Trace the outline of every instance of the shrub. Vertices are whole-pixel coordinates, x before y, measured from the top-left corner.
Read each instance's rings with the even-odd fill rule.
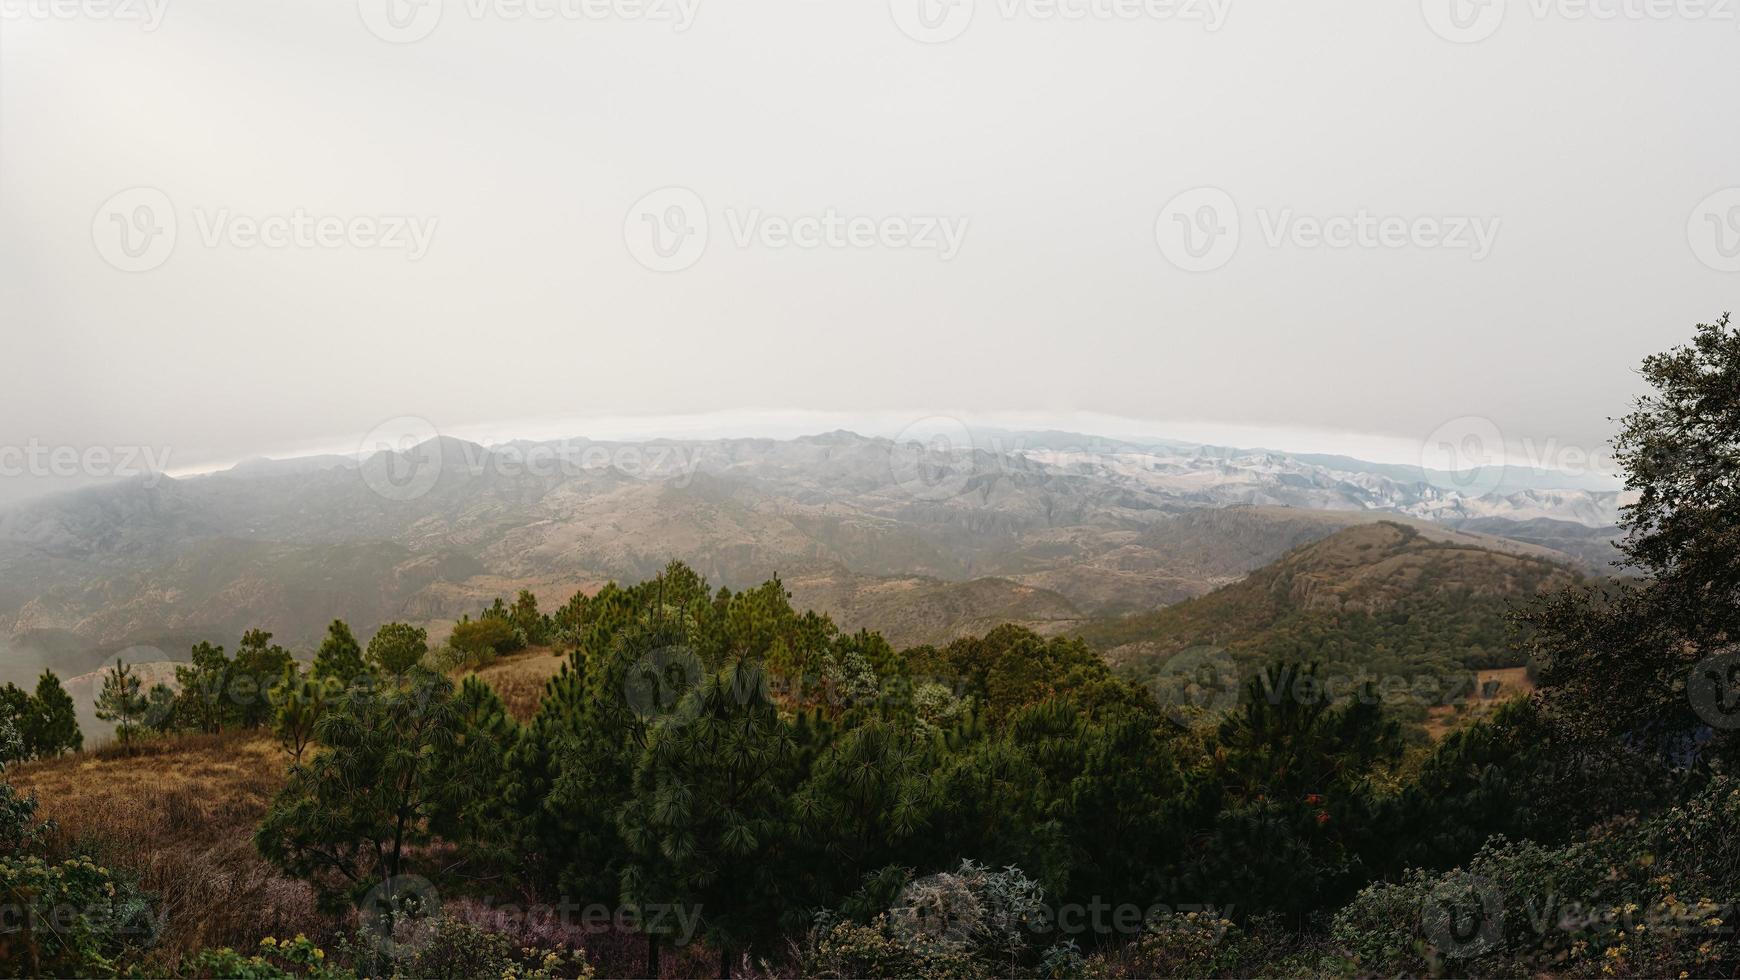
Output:
[[[155,927],[147,902],[131,883],[84,856],[56,863],[34,856],[0,858],[0,891],[9,919],[4,945],[0,943],[0,971],[9,976],[89,976],[112,973],[118,960],[128,952],[144,949],[155,937]]]
[[[490,931],[450,915],[437,914],[428,918],[403,917],[395,926],[391,943],[372,933],[360,933],[345,942],[344,949],[358,970],[370,976],[398,976],[437,980],[466,980],[476,977],[499,977],[505,980],[553,980],[557,978],[592,980],[596,972],[583,950],[565,950],[518,946],[515,937]]]
[[[1364,972],[1474,972],[1491,975],[1523,975],[1547,971],[1577,975],[1726,975],[1740,963],[1740,949],[1724,922],[1733,918],[1732,897],[1740,894],[1740,782],[1717,777],[1697,797],[1642,824],[1623,825],[1588,841],[1555,848],[1494,837],[1464,869],[1433,875],[1414,869],[1398,883],[1370,886],[1336,916],[1331,934]]]

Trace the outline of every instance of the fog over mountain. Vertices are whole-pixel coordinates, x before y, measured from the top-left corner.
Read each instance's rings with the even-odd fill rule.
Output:
[[[229,641],[255,625],[306,651],[335,615],[367,632],[385,621],[406,620],[442,628],[493,599],[529,587],[548,606],[609,579],[640,580],[679,557],[722,586],[741,587],[780,574],[800,601],[833,613],[845,626],[876,621],[897,642],[930,642],[1008,619],[1063,631],[1089,619],[1157,608],[1225,585],[1298,545],[1352,525],[1386,518],[1406,520],[1434,535],[1595,568],[1607,563],[1620,497],[1617,491],[1526,486],[1529,473],[1432,472],[1347,459],[1042,432],[927,433],[902,442],[841,431],[787,440],[519,441],[486,446],[445,436],[372,454],[249,460],[221,473],[186,478],[144,477],[0,508],[0,633],[33,652],[15,663],[86,670],[116,648],[141,644],[177,658],[195,640]]]

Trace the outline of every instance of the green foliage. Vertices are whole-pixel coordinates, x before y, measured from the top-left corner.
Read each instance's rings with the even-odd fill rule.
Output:
[[[634,771],[631,795],[618,817],[620,834],[632,855],[621,876],[624,901],[639,910],[666,904],[699,909],[708,940],[723,951],[764,947],[773,941],[791,884],[786,872],[793,827],[790,798],[797,779],[794,744],[768,694],[766,675],[756,666],[741,662],[725,668],[682,697],[673,713],[654,725]]]
[[[244,635],[234,655],[228,688],[229,708],[233,711],[235,724],[245,728],[257,728],[273,723],[276,712],[270,693],[294,665],[294,660],[286,649],[271,642],[272,633],[251,629]]]
[[[367,653],[368,661],[383,673],[394,676],[403,676],[420,663],[428,651],[426,630],[401,623],[390,623],[382,626],[368,644]]]
[[[1527,975],[1545,971],[1574,975],[1729,976],[1740,964],[1740,947],[1727,924],[1740,891],[1740,784],[1718,777],[1694,798],[1647,821],[1557,848],[1494,836],[1464,869],[1433,875],[1415,870],[1396,883],[1370,886],[1335,917],[1333,936],[1355,959],[1361,973],[1442,972]]]
[[[1397,724],[1386,720],[1375,698],[1357,698],[1338,704],[1324,698],[1269,697],[1282,677],[1313,677],[1317,668],[1282,663],[1247,684],[1238,710],[1222,720],[1208,747],[1209,760],[1192,805],[1201,808],[1209,833],[1194,840],[1185,860],[1186,888],[1229,908],[1281,912],[1297,923],[1314,910],[1336,905],[1371,877],[1368,856],[1386,845],[1374,821],[1381,795],[1371,777],[1401,759],[1402,743]],[[1264,853],[1263,861],[1250,861],[1252,853]]]
[[[349,686],[366,671],[362,649],[348,625],[341,620],[334,620],[329,626],[327,635],[316,653],[312,668],[312,674],[317,680],[335,682],[340,687]]]
[[[292,667],[286,669],[281,682],[271,691],[278,708],[273,724],[273,733],[292,760],[293,765],[301,765],[305,754],[315,740],[317,727],[329,699],[335,696],[340,689],[335,678],[325,679],[314,673],[305,674]]]
[[[8,747],[0,748],[0,764],[28,759],[50,758],[82,748],[83,740],[77,721],[75,705],[53,671],[44,671],[33,693],[28,693],[10,683],[0,689],[0,721],[9,725],[18,739]]]
[[[146,729],[157,735],[166,734],[176,730],[179,726],[177,715],[178,699],[177,692],[167,684],[156,683],[145,694],[146,703],[144,714],[141,724]]]
[[[473,803],[494,793],[500,769],[479,770],[460,764],[480,751],[473,740],[492,737],[468,725],[468,705],[456,696],[451,680],[415,668],[401,685],[353,688],[328,707],[314,728],[320,748],[306,764],[295,768],[254,838],[264,857],[288,874],[310,880],[328,905],[403,874],[410,854],[436,840],[473,840],[486,829],[467,822],[476,811]]]
[[[1619,817],[1641,802],[1660,795],[1646,759],[1620,741],[1582,739],[1576,729],[1548,711],[1539,699],[1521,699],[1502,706],[1488,716],[1446,736],[1423,761],[1411,780],[1384,803],[1377,821],[1392,844],[1384,870],[1394,874],[1411,867],[1441,870],[1466,860],[1490,837],[1500,835],[1554,845],[1565,843],[1604,820]]]
[[[204,733],[217,733],[233,722],[234,715],[229,685],[235,665],[226,655],[223,647],[202,642],[192,647],[189,665],[176,667],[176,676],[180,691],[173,715],[178,724]]]
[[[116,733],[123,745],[129,745],[140,727],[148,703],[141,691],[141,679],[128,664],[118,659],[105,673],[101,690],[96,701],[96,715],[99,719],[116,724]]]
[[[82,855],[58,862],[33,855],[0,857],[0,902],[7,908],[7,933],[0,947],[0,969],[10,976],[79,977],[113,973],[120,958],[149,944],[156,930],[147,903],[130,882]]]
[[[549,644],[554,631],[553,621],[539,612],[536,596],[530,590],[520,590],[512,607],[508,611],[507,619],[516,632],[521,645],[545,646]]]
[[[487,663],[497,655],[525,647],[525,641],[506,617],[486,616],[477,620],[466,620],[456,624],[448,641],[451,648],[458,653],[457,663],[462,666],[475,668]]]
[[[28,754],[35,758],[47,758],[82,749],[83,738],[78,726],[75,705],[58,678],[52,671],[45,671],[39,679],[31,703],[31,708],[22,732]]]
[[[1578,725],[1587,739],[1620,737],[1646,741],[1668,759],[1740,757],[1740,740],[1731,721],[1740,684],[1740,658],[1706,662],[1740,641],[1740,458],[1740,332],[1727,317],[1699,326],[1691,344],[1645,359],[1641,374],[1652,390],[1638,399],[1616,442],[1616,456],[1637,499],[1622,515],[1627,536],[1620,547],[1632,569],[1646,578],[1607,589],[1571,591],[1525,615],[1530,651],[1540,666],[1540,678],[1557,713]]]
[[[184,977],[232,980],[293,980],[300,977],[309,980],[355,980],[357,974],[349,968],[336,968],[328,963],[326,952],[301,934],[291,939],[281,941],[271,936],[262,940],[253,954],[245,955],[227,947],[202,951],[185,959],[178,972]]]
[[[1076,704],[1093,711],[1112,706],[1143,707],[1152,703],[1142,690],[1114,675],[1103,659],[1081,640],[1061,637],[1043,638],[1023,627],[1005,624],[981,638],[962,638],[940,650],[924,647],[906,652],[905,669],[916,676],[948,679],[964,694],[981,703],[987,722],[998,725],[1016,711],[1067,691]]]
[[[916,879],[903,870],[898,873],[900,889],[888,906],[863,922],[826,911],[818,915],[801,958],[807,975],[839,977],[880,976],[968,977],[1033,976],[1079,976],[1085,964],[1071,941],[1052,943],[1052,920],[1043,888],[1016,867],[993,870],[968,859],[953,870]]]
[[[590,980],[597,974],[584,952],[526,947],[515,937],[483,929],[452,916],[439,914],[425,919],[403,921],[398,926],[399,938],[412,941],[385,943],[370,935],[361,935],[345,945],[347,953],[365,975],[416,978],[423,980],[468,980],[485,977],[506,980],[553,980],[559,978]]]

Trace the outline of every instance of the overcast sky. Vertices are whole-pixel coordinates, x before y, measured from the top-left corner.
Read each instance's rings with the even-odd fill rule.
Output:
[[[1058,0],[683,0],[122,0],[0,0],[0,300],[9,370],[0,391],[0,446],[151,447],[180,468],[354,444],[384,419],[415,415],[446,431],[512,432],[518,420],[695,416],[826,421],[1010,413],[1066,425],[1113,416],[1157,435],[1241,431],[1321,449],[1416,445],[1452,419],[1487,418],[1509,440],[1596,448],[1639,389],[1634,365],[1732,305],[1740,286],[1740,190],[1740,128],[1733,124],[1740,28],[1731,9],[1600,0],[1597,9],[1445,0],[1348,2],[1060,0],[1083,17],[1046,17]]]

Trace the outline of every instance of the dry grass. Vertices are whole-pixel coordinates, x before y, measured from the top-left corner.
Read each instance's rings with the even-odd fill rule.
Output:
[[[129,750],[111,742],[80,754],[10,768],[6,776],[20,791],[37,796],[40,817],[56,823],[55,850],[87,849],[106,865],[138,874],[142,887],[158,899],[163,931],[146,969],[166,973],[187,954],[218,945],[250,950],[263,936],[302,933],[329,947],[344,924],[316,910],[313,891],[306,883],[283,876],[260,857],[252,841],[255,831],[286,779],[287,757],[267,733],[238,731],[217,735],[187,735],[142,741]],[[537,648],[502,659],[476,672],[498,692],[514,716],[525,722],[535,713],[546,683],[567,660]]]
[[[1508,701],[1533,694],[1536,688],[1525,667],[1477,670],[1474,688],[1462,703],[1436,706],[1429,710],[1424,726],[1429,738],[1436,741]]]
[[[521,722],[530,721],[542,699],[547,681],[558,674],[567,657],[554,655],[549,648],[533,648],[502,658],[473,673],[490,685],[502,699],[511,714]]]
[[[313,893],[306,884],[282,877],[257,854],[252,841],[255,828],[285,780],[286,758],[269,737],[255,731],[211,736],[196,735],[149,741],[130,753],[114,745],[81,754],[15,767],[7,775],[20,790],[38,796],[40,816],[56,821],[58,845],[90,847],[104,863],[140,874],[142,888],[158,896],[164,929],[152,963],[167,968],[188,952],[208,946],[252,947],[263,935],[302,932],[319,939],[336,924],[315,911]]]

